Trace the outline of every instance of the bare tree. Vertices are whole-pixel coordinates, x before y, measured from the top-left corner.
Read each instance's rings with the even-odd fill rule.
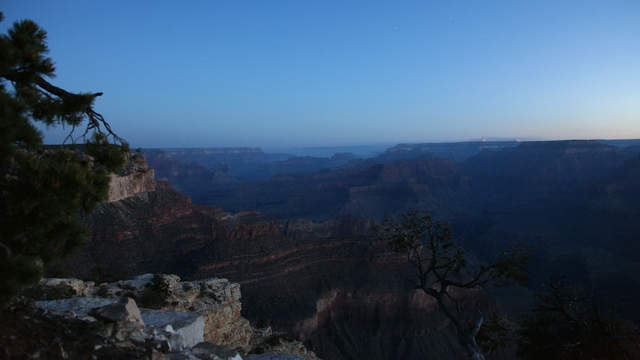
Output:
[[[417,282],[416,287],[436,300],[440,310],[451,322],[455,328],[460,343],[467,351],[470,357],[475,360],[486,359],[476,339],[486,318],[481,314],[471,326],[462,321],[460,303],[452,294],[452,288],[467,289],[474,289],[490,283],[497,285],[503,285],[512,280],[524,282],[527,278],[525,268],[528,261],[528,251],[522,247],[516,247],[499,255],[492,263],[475,267],[470,266],[463,248],[453,241],[451,231],[448,225],[434,220],[426,211],[411,210],[403,214],[397,219],[387,219],[380,227],[378,232],[381,239],[387,241],[394,251],[406,253],[407,259],[414,269]]]

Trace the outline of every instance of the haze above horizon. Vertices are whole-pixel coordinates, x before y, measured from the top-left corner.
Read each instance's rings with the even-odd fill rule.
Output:
[[[286,1],[134,2],[96,2],[16,0],[4,2],[0,8],[6,18],[0,25],[2,33],[17,19],[33,19],[49,33],[50,54],[58,70],[53,83],[72,91],[104,91],[96,106],[118,133],[136,147],[212,147],[237,146],[281,147],[328,146],[479,139],[484,137],[553,139],[640,138],[640,11],[640,1],[471,1],[427,2],[330,1],[318,2]],[[45,142],[61,142],[64,132],[47,130]]]

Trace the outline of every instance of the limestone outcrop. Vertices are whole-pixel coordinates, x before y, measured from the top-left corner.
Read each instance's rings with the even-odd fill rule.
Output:
[[[211,359],[240,360],[244,358],[267,359],[318,359],[313,352],[308,351],[301,342],[273,333],[270,328],[259,329],[251,326],[248,320],[241,316],[240,286],[225,279],[214,278],[194,281],[182,281],[177,275],[145,274],[132,279],[97,285],[77,279],[44,279],[35,287],[25,292],[25,296],[40,298],[31,305],[23,307],[24,314],[14,310],[0,314],[0,318],[9,322],[5,317],[20,316],[19,328],[11,330],[20,337],[21,328],[43,330],[43,323],[49,323],[52,329],[60,329],[39,338],[41,343],[48,335],[55,344],[51,350],[49,341],[36,356],[44,358],[88,358],[102,359],[115,358],[148,359]],[[0,345],[5,341],[0,325]],[[21,350],[30,351],[35,345],[30,344]],[[8,356],[28,355],[24,353],[13,353]],[[78,339],[82,339],[82,346],[78,345]]]
[[[95,293],[112,299],[127,294],[139,300],[142,305],[160,309],[195,313],[203,317],[204,323],[204,340],[233,348],[246,349],[252,336],[253,331],[248,320],[241,316],[241,301],[240,284],[232,283],[225,279],[209,279],[183,282],[177,275],[163,275],[145,274],[129,280],[103,284],[96,289]]]
[[[145,158],[139,155],[131,155],[127,162],[119,174],[111,174],[110,183],[108,193],[108,198],[107,202],[112,202],[124,199],[135,195],[139,193],[154,191],[156,188],[156,183],[154,179],[154,170],[148,167]]]
[[[204,320],[202,316],[193,313],[146,309],[140,309],[132,298],[125,297],[118,300],[101,298],[81,297],[41,301],[35,301],[35,309],[50,320],[54,319],[61,323],[76,321],[86,324],[87,328],[92,329],[95,334],[93,348],[98,350],[104,347],[111,347],[128,349],[138,353],[158,352],[176,355],[190,352],[192,348],[204,342]],[[234,354],[228,358],[234,358],[239,353],[228,350]]]
[[[41,280],[38,286],[28,289],[28,295],[31,297],[43,300],[57,299],[75,297],[89,296],[94,290],[95,283],[91,281],[84,281],[79,279],[69,278],[46,278]]]

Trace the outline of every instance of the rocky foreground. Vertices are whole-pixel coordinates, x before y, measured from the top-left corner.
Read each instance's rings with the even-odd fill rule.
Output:
[[[17,359],[108,359],[239,360],[243,359],[264,360],[311,360],[319,359],[300,342],[272,332],[270,327],[260,328],[253,326],[241,314],[241,296],[239,284],[216,278],[193,281],[182,281],[178,276],[145,274],[129,280],[98,284],[70,278],[61,279],[57,278],[43,279],[39,285],[27,290],[22,299],[0,314],[0,358]]]

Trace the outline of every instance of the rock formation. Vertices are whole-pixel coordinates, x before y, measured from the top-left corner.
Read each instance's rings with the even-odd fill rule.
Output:
[[[130,280],[101,285],[96,291],[108,297],[117,297],[126,294],[136,299],[144,305],[148,305],[160,309],[195,313],[203,317],[204,329],[204,340],[233,348],[241,348],[246,349],[250,341],[253,331],[248,321],[241,316],[241,297],[239,284],[232,283],[225,279],[210,279],[184,282],[176,275],[161,275],[145,274]]]
[[[31,307],[22,301],[22,307],[16,312],[16,307],[0,314],[4,324],[9,324],[18,315],[22,317],[15,330],[0,325],[0,342],[7,357],[35,356],[42,358],[87,358],[104,359],[117,358],[140,359],[219,359],[231,360],[254,359],[290,359],[313,360],[318,358],[300,343],[272,333],[270,328],[255,329],[240,314],[240,286],[225,279],[212,279],[184,282],[176,275],[146,274],[130,280],[99,284],[73,279],[45,279],[25,293],[28,298],[43,299],[35,301]],[[48,325],[56,326],[59,332],[43,333],[39,339],[20,339],[26,343],[19,346],[8,346],[10,341],[18,336],[29,338],[27,331],[36,329],[42,332],[48,330]],[[72,341],[74,337],[82,340],[82,344]],[[12,331],[14,335],[6,335]]]
[[[154,170],[148,167],[145,158],[140,155],[134,155],[132,154],[122,170],[119,174],[110,174],[111,178],[108,193],[108,198],[107,202],[112,202],[124,199],[140,193],[147,192],[155,190]]]

